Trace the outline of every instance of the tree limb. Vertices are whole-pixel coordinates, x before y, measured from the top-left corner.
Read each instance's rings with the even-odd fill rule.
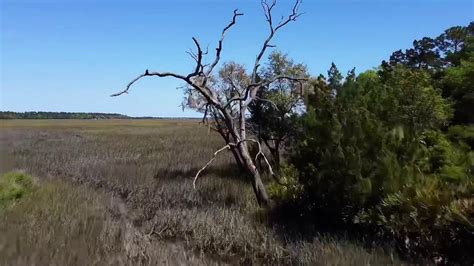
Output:
[[[203,66],[202,64],[203,52],[198,41],[195,37],[191,37],[194,42],[197,48],[197,56],[191,56],[195,59],[196,63],[196,67],[194,72],[189,74],[187,77],[187,79],[197,75],[202,72]]]
[[[285,79],[291,81],[298,82],[302,89],[302,82],[307,80],[307,78],[297,78],[286,76],[278,76],[266,81],[262,81],[248,85],[245,91],[245,95],[242,97],[235,97],[228,101],[224,107],[225,108],[227,108],[232,102],[237,101],[241,101],[246,102],[250,95],[250,99],[253,100],[256,96],[256,92],[252,97],[251,93],[251,90],[254,89],[258,89],[258,88],[267,86],[276,81]]]
[[[126,87],[123,91],[116,93],[111,95],[111,97],[115,97],[123,94],[128,93],[129,90],[132,85],[140,79],[146,76],[150,76],[167,77],[173,77],[188,82],[188,79],[185,77],[181,75],[170,72],[150,72],[147,70],[146,69],[145,73],[140,75],[131,81]]]
[[[239,11],[236,9],[235,8],[233,17],[230,23],[223,29],[220,40],[219,39],[218,45],[216,49],[216,56],[214,62],[211,64],[206,72],[206,76],[208,76],[213,70],[220,60],[220,56],[222,49],[223,43],[225,36],[226,31],[232,27],[236,22],[237,17],[239,16],[243,16],[245,14],[237,12]]]
[[[270,174],[275,181],[276,182],[280,185],[284,186],[288,186],[288,184],[282,183],[274,172],[272,167],[263,151],[261,147],[261,143],[259,141],[252,139],[245,139],[240,141],[236,144],[229,144],[230,146],[234,145],[238,145],[239,143],[247,141],[257,143],[259,150],[257,154],[256,155],[254,160],[257,161],[258,157],[261,156],[265,159],[264,160],[268,167]]]
[[[273,178],[274,175],[275,177],[275,172],[274,174],[273,169],[266,156],[263,152],[261,147],[261,143],[259,141],[252,139],[246,139],[240,142],[246,141],[248,141],[252,142],[257,143],[258,147],[258,153],[256,155],[254,160],[257,161],[258,157],[261,156],[263,157],[268,167],[269,171]]]
[[[227,144],[215,152],[214,153],[213,157],[208,161],[208,163],[201,168],[196,174],[193,181],[193,186],[195,190],[196,187],[196,182],[201,172],[205,170],[216,158],[219,153],[226,149],[230,149],[230,145],[228,144]]]
[[[278,30],[286,25],[292,21],[296,21],[297,18],[303,14],[299,12],[299,8],[303,0],[296,0],[292,10],[292,14],[288,15],[287,19],[280,21],[276,27],[273,26],[272,11],[273,8],[276,4],[276,0],[272,0],[271,4],[268,3],[268,0],[262,0],[262,6],[264,10],[264,13],[270,28],[270,32],[266,40],[265,40],[261,49],[255,60],[254,67],[252,72],[251,79],[252,83],[256,83],[257,74],[261,59],[265,53],[267,48],[274,46],[269,44],[270,42]]]

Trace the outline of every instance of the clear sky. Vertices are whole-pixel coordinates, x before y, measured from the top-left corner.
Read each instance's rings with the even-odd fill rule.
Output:
[[[0,110],[23,111],[52,111],[113,112],[136,116],[196,116],[191,110],[183,112],[179,106],[183,96],[181,91],[175,88],[183,84],[173,79],[148,78],[137,83],[129,95],[112,98],[108,95],[120,90],[133,78],[147,69],[159,71],[174,71],[185,74],[192,70],[193,62],[185,51],[194,46],[190,37],[195,36],[213,52],[222,29],[229,21],[234,8],[238,8],[245,14],[228,34],[224,44],[223,61],[232,60],[251,66],[268,29],[264,19],[259,0],[154,1],[148,0],[0,0],[1,32],[1,43]],[[377,66],[395,50],[410,47],[414,39],[430,36],[435,37],[448,27],[467,24],[474,19],[473,0],[304,0],[302,9],[305,13],[298,21],[283,29],[273,43],[297,62],[306,63],[313,75],[326,72],[333,60],[343,73],[354,66],[360,72]],[[293,1],[280,0],[274,16],[279,17],[287,12]]]

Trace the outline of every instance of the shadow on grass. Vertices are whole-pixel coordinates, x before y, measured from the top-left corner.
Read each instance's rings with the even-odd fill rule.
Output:
[[[215,166],[209,165],[205,170],[200,173],[200,176],[211,176],[215,178],[228,179],[242,181],[246,182],[248,179],[245,173],[241,171],[238,167],[232,164],[224,165]],[[184,167],[179,169],[167,168],[163,168],[156,170],[154,177],[156,179],[165,179],[188,178],[194,178],[195,176],[201,168],[194,167],[186,168]]]
[[[379,255],[385,254],[405,261],[409,261],[414,263],[429,264],[430,261],[423,257],[419,256],[408,256],[401,248],[400,243],[376,227],[367,228],[357,224],[345,223],[335,218],[333,214],[311,211],[299,204],[295,203],[277,203],[274,207],[267,212],[267,226],[271,227],[281,240],[291,243],[297,243],[301,241],[310,242],[317,238],[318,241],[336,243],[339,247],[343,246],[345,247],[354,246],[368,253]],[[396,264],[402,261],[392,261]],[[351,251],[351,248],[345,249],[347,251]]]

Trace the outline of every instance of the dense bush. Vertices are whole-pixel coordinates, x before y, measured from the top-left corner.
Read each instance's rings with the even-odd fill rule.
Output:
[[[436,176],[427,176],[416,183],[408,184],[397,192],[386,195],[376,206],[363,210],[356,216],[354,221],[360,223],[382,229],[403,242],[399,247],[405,254],[417,256],[422,255],[442,258],[446,255],[459,261],[472,263],[473,258],[465,248],[474,246],[474,238],[473,233],[474,201],[472,197],[474,188],[472,180],[467,180],[461,184],[454,185],[444,182]]]
[[[308,97],[307,112],[300,117],[300,131],[291,148],[289,163],[281,172],[289,185],[279,189],[273,184],[269,192],[285,206],[291,206],[319,225],[347,229],[357,228],[369,233],[372,240],[378,238],[395,240],[405,255],[430,257],[438,262],[460,262],[468,264],[474,263],[474,256],[465,249],[474,245],[474,186],[473,119],[474,23],[466,27],[452,27],[435,39],[427,38],[413,42],[413,49],[400,50],[393,53],[389,62],[384,61],[378,70],[365,72],[356,77],[353,69],[344,79],[333,62],[326,79],[323,75],[312,81],[315,93]]]
[[[276,197],[286,202],[297,200],[303,211],[316,214],[318,221],[333,225],[346,226],[355,224],[397,239],[400,247],[410,255],[416,255],[420,253],[458,256],[462,254],[472,260],[460,247],[473,243],[473,208],[472,151],[462,142],[453,142],[441,131],[452,115],[450,102],[442,97],[440,92],[433,87],[430,75],[426,71],[397,66],[388,73],[378,73],[374,71],[363,72],[356,80],[339,84],[337,91],[322,79],[314,82],[315,93],[309,99],[307,112],[301,119],[301,131],[291,153],[289,170],[296,169],[287,175],[298,181],[290,187],[299,189],[271,190]],[[456,136],[454,127],[451,131],[451,136]]]
[[[474,126],[469,126],[455,125],[457,126],[453,126],[448,129],[448,135],[451,140],[458,143],[462,145],[463,143],[469,145],[470,149],[474,149]]]

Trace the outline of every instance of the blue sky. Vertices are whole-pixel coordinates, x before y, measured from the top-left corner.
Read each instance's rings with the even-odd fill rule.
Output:
[[[0,110],[23,111],[54,111],[113,112],[136,116],[196,116],[191,110],[183,112],[179,106],[183,96],[181,91],[175,88],[183,84],[173,79],[148,78],[137,83],[129,95],[112,98],[108,95],[120,90],[133,78],[147,69],[161,71],[174,71],[185,74],[192,70],[193,62],[185,52],[194,46],[190,37],[196,37],[213,52],[223,26],[230,20],[233,9],[238,8],[245,13],[226,37],[222,61],[232,60],[251,66],[268,29],[264,19],[259,0],[156,1],[92,0],[0,0],[1,42]],[[274,41],[278,49],[289,54],[295,61],[307,64],[312,74],[325,73],[333,60],[343,73],[355,66],[359,72],[375,67],[395,50],[410,47],[413,40],[426,36],[436,36],[450,26],[467,24],[474,19],[473,1],[451,0],[305,0],[301,8],[305,13],[298,21],[283,29]],[[280,0],[275,13],[276,17],[285,14],[293,3],[289,0]]]

